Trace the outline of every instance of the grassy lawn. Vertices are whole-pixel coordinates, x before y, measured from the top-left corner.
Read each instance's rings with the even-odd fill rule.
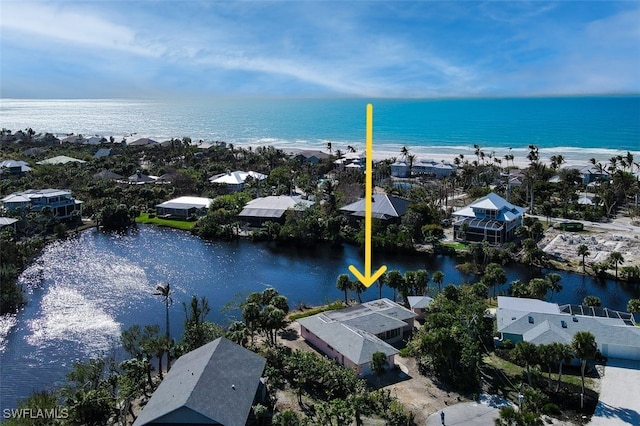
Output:
[[[452,248],[456,250],[465,250],[468,248],[468,244],[463,243],[459,242],[444,242],[440,245]]]
[[[323,312],[341,309],[343,309],[345,306],[342,301],[337,301],[331,303],[331,304],[314,308],[301,312],[297,312],[289,315],[289,319],[292,321],[302,318],[317,314]]]
[[[511,381],[518,380],[524,373],[526,376],[526,369],[501,358],[493,353],[485,356],[483,360],[486,365],[493,367],[501,371],[508,376]],[[581,386],[581,378],[580,374],[575,374],[565,365],[563,369],[562,381],[563,385]],[[586,376],[585,379],[585,387],[591,389],[593,388],[594,382],[593,378]],[[556,367],[552,367],[552,372],[551,376],[554,386],[558,376]],[[542,378],[546,379],[548,376],[546,369],[539,371]],[[531,369],[533,376],[533,366]]]
[[[159,217],[149,218],[149,213],[142,213],[134,220],[138,223],[147,224],[154,224],[159,226],[163,226],[177,229],[186,230],[190,230],[194,228],[196,224],[196,221],[191,221],[157,218]]]

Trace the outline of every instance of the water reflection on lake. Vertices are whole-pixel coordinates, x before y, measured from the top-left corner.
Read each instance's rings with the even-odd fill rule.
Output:
[[[289,298],[292,308],[300,303],[319,304],[344,298],[335,285],[337,275],[348,272],[349,264],[362,265],[361,251],[358,247],[300,249],[282,248],[264,243],[257,244],[246,241],[225,242],[207,242],[180,231],[141,226],[138,231],[127,235],[108,235],[89,230],[74,239],[49,245],[41,256],[20,278],[28,293],[29,303],[17,317],[0,319],[0,409],[11,408],[33,391],[60,385],[72,363],[99,354],[117,352],[119,332],[133,324],[164,324],[164,303],[153,293],[157,283],[170,282],[175,292],[170,312],[172,335],[179,336],[185,314],[180,304],[194,295],[207,297],[211,308],[208,320],[227,323],[238,313],[233,310],[221,311],[224,306],[250,292],[272,286]],[[608,308],[624,310],[629,299],[640,297],[638,287],[561,272],[563,291],[553,297],[555,303],[578,303],[587,295],[597,295]],[[388,268],[403,271],[423,268],[432,273],[439,269],[445,273],[444,284],[473,281],[474,277],[462,274],[455,267],[455,259],[441,256],[376,255],[374,266],[386,264]],[[517,279],[527,280],[531,277],[528,268],[513,266],[506,269],[510,281]],[[363,294],[365,301],[377,298],[379,289],[372,287]],[[384,288],[383,296],[392,297],[391,290]]]

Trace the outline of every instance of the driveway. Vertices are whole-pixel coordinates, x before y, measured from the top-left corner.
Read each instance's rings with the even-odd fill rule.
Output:
[[[503,406],[511,405],[510,403],[496,396],[481,394],[479,402],[470,402],[452,405],[447,407],[442,410],[445,414],[445,425],[485,426],[494,424],[494,420],[499,417],[499,409]],[[440,410],[428,417],[426,424],[428,426],[438,426],[442,424]]]
[[[597,426],[640,425],[640,361],[635,361],[610,359],[604,369],[604,375],[601,380],[601,387],[599,401],[589,426]]]

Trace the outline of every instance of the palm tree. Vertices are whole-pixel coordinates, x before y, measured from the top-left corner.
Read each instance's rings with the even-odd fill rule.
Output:
[[[539,358],[538,349],[536,345],[530,342],[525,341],[521,341],[516,344],[514,350],[516,358],[525,363],[526,367],[527,376],[529,385],[532,386],[530,371],[530,365],[536,363]]]
[[[393,300],[396,301],[396,291],[403,288],[405,282],[404,278],[400,272],[396,270],[392,270],[387,273],[387,286],[393,289]]]
[[[548,372],[548,390],[551,391],[551,381],[552,383],[551,374],[551,368],[552,364],[556,361],[556,356],[554,347],[550,344],[548,345],[540,345],[538,348],[539,361],[541,365],[543,365],[547,368]]]
[[[337,281],[336,285],[338,289],[344,292],[345,301],[345,305],[348,305],[348,292],[352,287],[352,283],[347,274],[340,274],[337,279]]]
[[[438,286],[438,292],[442,291],[441,290],[441,285],[443,281],[445,276],[443,272],[438,270],[439,271],[435,271],[432,277],[433,282],[437,284]]]
[[[608,260],[609,263],[614,265],[615,269],[615,277],[617,281],[618,279],[618,266],[619,264],[623,264],[625,260],[620,252],[614,251],[609,255]]]
[[[587,361],[596,357],[597,349],[597,344],[595,340],[595,336],[591,333],[587,331],[580,331],[573,336],[572,345],[576,357],[580,358],[581,362],[581,381],[582,385],[581,400],[581,408],[584,408],[584,393],[585,387],[584,382],[584,378]]]
[[[159,284],[157,286],[154,295],[161,296],[165,305],[166,326],[165,333],[167,340],[170,340],[169,319],[169,307],[173,302],[171,295],[170,283],[163,284],[165,285]]]
[[[587,245],[583,244],[581,244],[578,248],[578,255],[582,256],[583,273],[586,273],[585,266],[585,257],[591,254],[589,250]]]
[[[387,275],[385,271],[377,280],[377,284],[379,291],[379,299],[382,299],[382,289],[385,284],[386,284],[387,280]]]
[[[401,150],[401,154],[404,159],[406,160],[406,158],[409,153],[409,151],[407,147],[405,146],[403,146]]]
[[[627,310],[628,312],[633,314],[640,313],[640,299],[630,299],[627,305]]]
[[[551,344],[555,356],[555,360],[558,361],[558,367],[559,371],[557,383],[555,392],[558,392],[561,383],[563,366],[564,363],[569,363],[573,357],[573,353],[571,345],[555,342]]]
[[[587,295],[584,299],[583,298],[582,305],[592,307],[600,307],[601,305],[601,301],[599,297],[591,295]]]
[[[484,285],[486,285],[492,289],[492,298],[495,298],[495,287],[502,284],[506,283],[507,279],[506,273],[501,265],[496,263],[489,263],[485,269],[485,272],[481,280]]]
[[[171,295],[170,283],[163,284],[165,285],[159,284],[157,286],[154,295],[161,296],[163,301],[165,304],[165,335],[166,343],[169,347],[171,346],[170,332],[169,319],[169,306],[171,306],[173,302]],[[168,348],[169,350],[166,351],[167,355],[167,370],[170,370],[170,348]]]
[[[552,299],[554,293],[560,292],[563,288],[561,284],[560,285],[561,277],[559,274],[554,273],[550,273],[545,276],[545,280],[547,281],[549,290],[551,291],[551,295],[550,300]]]

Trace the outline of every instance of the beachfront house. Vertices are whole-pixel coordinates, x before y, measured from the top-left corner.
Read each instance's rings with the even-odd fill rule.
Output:
[[[297,161],[303,164],[309,163],[310,164],[317,165],[321,161],[329,158],[330,155],[321,151],[317,150],[292,150],[287,153],[290,155]]]
[[[31,189],[26,191],[14,193],[1,199],[3,208],[8,211],[15,211],[27,209],[37,212],[41,211],[47,207],[51,210],[52,215],[60,219],[69,219],[74,211],[82,212],[82,202],[73,198],[71,191],[56,189]]]
[[[560,305],[535,299],[519,298],[499,296],[496,314],[497,327],[500,337],[495,343],[499,344],[507,340],[515,344],[521,341],[527,341],[537,345],[546,344],[557,342],[567,344],[571,344],[574,335],[580,331],[587,331],[593,334],[599,350],[604,357],[640,361],[640,327],[637,327],[633,315],[626,312],[621,312],[604,308],[570,304]]]
[[[295,196],[269,196],[255,199],[246,204],[238,216],[241,221],[246,223],[252,227],[261,227],[263,223],[270,221],[275,222],[282,223],[286,220],[285,213],[289,210],[304,210],[315,203]]]
[[[267,175],[253,171],[227,171],[226,173],[218,174],[209,178],[210,183],[223,186],[227,192],[238,192],[243,190],[245,182],[250,178],[259,181],[266,179]]]
[[[261,378],[266,362],[263,357],[222,337],[185,354],[176,360],[133,424],[134,426],[167,425],[189,425],[200,424],[234,426],[246,426],[253,404],[264,400],[264,387]]]
[[[513,205],[493,192],[479,199],[452,214],[455,218],[454,227],[454,238],[461,241],[472,242],[480,242],[486,240],[490,244],[501,244],[512,240],[515,236],[515,230],[522,225],[525,208]]]
[[[188,219],[193,216],[196,217],[200,217],[206,215],[209,207],[213,200],[209,198],[189,196],[182,196],[162,203],[155,206],[157,216],[167,218]]]
[[[410,201],[391,195],[378,193],[373,194],[371,207],[372,211],[372,217],[383,221],[386,223],[399,223],[402,217],[407,211],[410,204]],[[366,204],[364,198],[339,209],[346,215],[357,220],[362,220],[365,216],[365,212]]]
[[[126,144],[129,146],[146,147],[151,146],[158,146],[159,144],[158,142],[152,139],[148,138],[140,138]]]
[[[404,335],[412,331],[416,314],[391,300],[384,298],[339,310],[325,312],[297,320],[300,325],[301,335],[309,344],[328,357],[335,360],[341,365],[355,369],[361,377],[372,373],[370,363],[374,352],[383,352],[387,357],[388,368],[394,367],[394,356],[400,352],[391,345],[400,342]]]

